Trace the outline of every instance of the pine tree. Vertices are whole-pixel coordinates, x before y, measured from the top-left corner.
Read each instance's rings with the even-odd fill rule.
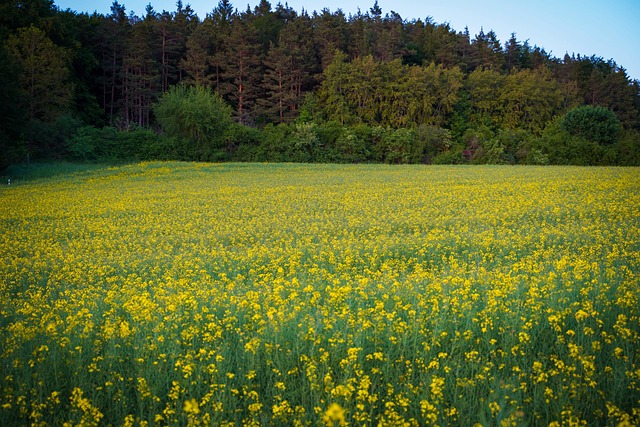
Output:
[[[263,62],[266,68],[263,79],[262,87],[266,92],[266,97],[257,101],[265,109],[265,113],[272,122],[282,123],[290,121],[293,109],[292,106],[297,104],[295,94],[292,90],[293,82],[292,67],[293,59],[285,47],[281,46],[276,46],[272,44],[267,56]]]
[[[280,30],[284,27],[284,22],[279,19],[277,14],[271,10],[271,4],[266,0],[262,0],[254,9],[253,13],[247,17],[250,21],[255,30],[255,32],[260,49],[260,55],[263,56],[268,52],[272,44],[277,44]]]
[[[212,75],[209,79],[215,91],[222,94],[226,93],[226,89],[222,86],[225,73],[225,66],[227,65],[230,45],[229,42],[231,31],[232,22],[238,18],[238,14],[228,0],[220,0],[217,6],[209,17],[213,25],[211,42],[212,44],[212,51],[210,61]]]
[[[504,54],[505,62],[504,60],[505,71],[509,72],[513,69],[517,70],[521,68],[520,59],[522,45],[517,41],[515,33],[512,33],[509,40],[505,43],[504,50]]]
[[[254,122],[255,118],[254,114],[255,102],[258,95],[258,86],[263,74],[261,62],[258,55],[259,47],[255,30],[246,19],[234,19],[231,23],[231,31],[227,40],[228,53],[223,59],[222,65],[221,82],[219,91],[224,98],[229,100],[234,107],[236,120],[242,124],[249,124]]]
[[[494,31],[492,30],[485,34],[483,30],[481,29],[472,42],[473,52],[472,63],[474,68],[479,67],[483,69],[498,70],[502,69],[503,58],[501,45]]]
[[[133,22],[131,34],[126,47],[122,70],[123,92],[123,109],[122,113],[123,125],[127,128],[134,124],[144,128],[150,124],[151,105],[155,100],[157,94],[161,93],[162,75],[162,69],[156,58],[156,54],[159,50],[156,45],[158,40],[160,40],[158,28],[158,18],[150,3],[146,10],[146,18]]]
[[[177,0],[176,7],[176,11],[172,13],[172,20],[169,33],[166,42],[166,46],[163,50],[167,60],[163,60],[163,85],[164,91],[170,85],[174,85],[182,81],[183,77],[180,62],[182,58],[186,55],[187,47],[187,41],[199,23],[199,19],[189,4],[184,8],[181,0]]]
[[[100,44],[102,69],[103,75],[101,79],[102,83],[102,90],[101,103],[107,115],[110,124],[115,124],[117,114],[119,110],[121,102],[122,84],[121,77],[126,44],[127,44],[131,27],[129,20],[125,12],[125,7],[119,4],[117,0],[111,5],[111,13],[105,17],[102,23],[102,39]]]
[[[347,37],[348,25],[344,13],[340,10],[332,14],[329,9],[324,8],[320,14],[315,12],[312,19],[314,31],[314,44],[318,47],[321,69],[325,70],[333,60],[336,51],[347,52]]]
[[[43,29],[47,26],[43,25],[54,16],[56,12],[53,0],[3,0],[0,4],[0,39],[4,40],[9,34],[13,33],[18,29],[33,26]]]
[[[287,24],[281,31],[277,45],[272,45],[267,56],[263,62],[266,68],[262,86],[266,96],[259,103],[267,109],[266,113],[272,121],[280,122],[288,122],[296,117],[306,92],[313,89],[314,76],[318,71],[318,65],[316,61],[316,53],[312,38],[312,31],[308,15],[304,12],[301,16]]]
[[[181,61],[180,65],[185,73],[185,82],[199,86],[210,86],[217,77],[213,71],[212,73],[211,65],[213,61],[215,39],[215,30],[213,22],[211,18],[207,17],[193,32],[187,42],[187,48],[186,55]]]

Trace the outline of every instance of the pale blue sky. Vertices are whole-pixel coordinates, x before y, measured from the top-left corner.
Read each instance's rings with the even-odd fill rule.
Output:
[[[493,28],[503,45],[513,31],[519,41],[529,40],[529,44],[539,46],[561,59],[566,52],[590,56],[594,54],[607,60],[612,58],[619,65],[624,67],[631,78],[640,80],[640,0],[538,0],[534,1],[504,0],[479,1],[459,0],[377,0],[384,14],[393,10],[407,20],[430,17],[437,23],[448,22],[455,31],[463,31],[466,25],[473,37],[483,26],[485,33]],[[371,8],[375,0],[290,0],[282,2],[299,11],[303,8],[311,13],[325,8],[334,11],[340,8],[347,16],[361,9],[363,13]],[[113,0],[54,0],[56,5],[62,9],[70,8],[75,11],[108,13]],[[132,11],[143,16],[146,4],[151,3],[156,11],[175,11],[175,0],[118,0],[126,7],[127,13]],[[183,0],[184,5],[190,4],[202,20],[217,4],[219,0]],[[231,0],[232,5],[243,12],[249,4],[252,9],[260,0]],[[278,0],[271,0],[274,8]]]

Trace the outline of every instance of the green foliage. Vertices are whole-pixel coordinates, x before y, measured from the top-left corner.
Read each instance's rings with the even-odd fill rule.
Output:
[[[363,163],[369,160],[371,153],[370,145],[371,137],[371,127],[364,125],[350,127],[345,127],[336,139],[333,145],[332,159],[330,160],[341,163]]]
[[[201,160],[211,160],[219,150],[224,149],[224,133],[231,124],[231,109],[218,94],[212,93],[209,88],[179,85],[173,87],[161,97],[154,107],[154,112],[159,123],[167,136],[185,140],[187,144],[187,153],[190,158]]]
[[[137,128],[127,131],[119,131],[112,127],[107,127],[100,129],[89,126],[83,126],[65,143],[69,158],[80,161],[105,162],[136,160],[190,160],[189,153],[182,140],[161,135],[147,129]]]
[[[451,148],[453,144],[453,138],[449,130],[437,126],[427,125],[421,125],[416,130],[416,140],[418,145],[422,147],[422,157],[420,160],[426,163],[431,163],[432,159]]]
[[[565,105],[565,97],[561,90],[559,82],[554,79],[550,71],[545,68],[533,70],[523,70],[511,73],[506,77],[504,88],[498,97],[503,111],[497,114],[502,129],[522,129],[538,135],[542,132],[546,124],[557,115],[562,113]]]
[[[562,128],[560,119],[559,119],[546,128],[542,135],[536,142],[534,146],[547,156],[551,164],[564,165],[594,165],[599,164],[602,156],[602,147],[593,140],[589,140],[579,135],[573,135]]]
[[[432,164],[436,165],[453,164],[464,164],[468,163],[468,159],[465,156],[463,147],[460,145],[454,145],[452,148],[447,150],[440,153],[432,159]]]
[[[70,72],[68,66],[70,59],[70,51],[58,46],[40,29],[32,25],[27,28],[20,28],[8,38],[6,45],[13,60],[21,68],[20,83],[22,94],[22,101],[28,113],[29,119],[50,122],[70,110],[73,92],[72,86],[69,82]]]
[[[410,163],[415,160],[418,155],[415,140],[415,132],[410,129],[384,130],[381,143],[384,148],[384,161],[387,163],[397,164],[402,163]]]
[[[263,135],[258,152],[259,160],[266,161],[280,162],[289,161],[288,156],[289,147],[288,140],[291,130],[291,126],[286,124],[281,124],[277,125],[269,124],[262,131]]]
[[[305,97],[300,109],[299,115],[297,119],[298,122],[308,122],[320,120],[320,121],[324,121],[324,116],[320,105],[319,100],[317,95],[313,93],[308,93]]]
[[[630,130],[622,133],[617,149],[617,160],[616,164],[623,166],[640,166],[640,131],[634,130]]]
[[[349,63],[344,54],[338,52],[324,74],[325,79],[319,90],[321,103],[326,117],[344,124],[353,124],[365,123],[372,126],[386,126],[394,128],[406,128],[421,124],[441,126],[446,122],[459,98],[458,93],[462,85],[463,75],[459,68],[447,69],[441,65],[413,66],[403,65],[399,59],[389,62],[378,62],[371,56],[356,59]]]
[[[565,114],[559,124],[560,128],[573,136],[576,136],[605,145],[611,145],[616,143],[622,130],[619,120],[613,112],[605,107],[586,105],[571,110]]]
[[[333,120],[342,124],[351,123],[356,119],[351,110],[346,96],[349,88],[348,83],[350,68],[345,54],[339,50],[336,51],[332,61],[324,71],[324,81],[318,90],[320,101],[323,105],[325,114],[328,120]]]
[[[588,165],[605,165],[618,164],[625,161],[623,153],[630,155],[630,160],[632,164],[634,155],[628,152],[634,148],[633,133],[627,133],[628,138],[623,145],[620,141],[621,129],[619,121],[613,112],[603,107],[583,106],[571,110],[561,117],[549,124],[539,139],[534,143],[533,148],[546,156],[551,164]]]
[[[3,43],[0,43],[0,170],[19,160],[23,155],[24,148],[21,142],[21,136],[25,121],[25,111],[20,106],[19,70],[9,54]]]
[[[514,71],[506,76],[494,70],[477,69],[469,75],[466,84],[466,89],[469,94],[469,107],[467,118],[472,126],[486,126],[495,130],[502,129],[522,129],[538,135],[542,132],[547,123],[557,115],[563,113],[566,100],[559,83],[554,79],[549,70],[544,69]]]
[[[480,142],[478,148],[473,155],[473,160],[475,163],[488,164],[514,164],[518,163],[522,164],[530,162],[528,159],[531,154],[530,161],[535,164],[545,164],[545,160],[539,157],[537,152],[532,152],[531,144],[534,138],[533,135],[525,130],[519,129],[514,130],[510,129],[501,129],[494,135],[485,133]]]
[[[149,5],[142,16],[135,16],[115,1],[109,14],[82,14],[55,8],[51,0],[10,1],[0,7],[0,167],[31,158],[118,159],[156,158],[214,161],[244,160],[261,161],[435,163],[440,162],[506,163],[637,164],[635,131],[640,130],[640,83],[631,80],[622,66],[599,57],[566,56],[561,60],[512,36],[503,47],[493,31],[472,35],[432,21],[406,20],[393,11],[386,15],[378,5],[347,18],[342,11],[298,14],[292,8],[263,1],[255,9],[238,12],[228,0],[222,0],[203,21],[189,7],[178,1],[175,11],[158,13]],[[102,129],[76,131],[81,124],[70,121],[69,117]],[[138,128],[162,130],[164,135],[151,142],[155,135]],[[116,134],[106,124],[127,132]],[[552,121],[566,113],[558,124]]]
[[[48,158],[54,158],[63,154],[65,145],[70,138],[75,134],[82,125],[81,121],[70,115],[59,116],[54,122],[46,122],[34,119],[28,122],[24,131],[26,139],[31,142],[30,157],[43,159]]]
[[[314,123],[301,123],[293,125],[292,130],[288,138],[288,155],[290,161],[299,162],[312,162],[318,150],[320,141],[316,132],[317,125]]]
[[[263,139],[263,133],[258,129],[242,125],[233,122],[227,129],[224,135],[226,154],[230,160],[249,161],[261,161],[259,147]]]
[[[505,77],[498,72],[493,70],[485,70],[478,68],[466,77],[465,89],[469,94],[469,110],[467,118],[470,125],[475,127],[480,126],[484,126],[494,129],[499,126],[499,120],[498,112],[502,106],[498,95],[503,92],[503,87],[505,83]]]

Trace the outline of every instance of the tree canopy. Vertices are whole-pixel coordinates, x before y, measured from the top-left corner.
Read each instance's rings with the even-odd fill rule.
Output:
[[[640,82],[632,80],[618,63],[594,56],[566,55],[560,59],[513,35],[503,44],[491,30],[473,35],[429,19],[406,19],[393,12],[385,13],[375,1],[371,9],[346,16],[340,9],[297,12],[288,6],[263,0],[254,8],[238,11],[229,0],[221,0],[206,17],[198,17],[190,6],[177,1],[175,11],[156,11],[150,4],[141,17],[127,12],[125,4],[114,0],[109,14],[88,14],[59,10],[51,0],[5,1],[0,8],[0,54],[8,57],[0,69],[10,113],[2,119],[0,131],[10,151],[20,152],[19,145],[31,153],[56,157],[66,156],[63,144],[47,142],[56,121],[63,120],[72,135],[76,125],[131,131],[139,128],[172,132],[162,111],[171,96],[214,96],[218,112],[230,107],[233,121],[261,132],[264,140],[271,126],[290,126],[294,135],[300,122],[313,122],[317,131],[331,121],[347,127],[368,126],[372,157],[377,140],[375,128],[394,130],[436,127],[449,133],[452,144],[436,144],[443,158],[471,161],[489,150],[504,132],[529,135],[514,147],[504,146],[511,162],[529,158],[535,147],[528,142],[541,136],[562,117],[566,134],[584,137],[615,147],[624,140],[625,152],[634,151],[640,134]],[[256,145],[253,131],[235,128],[234,137],[242,139],[227,147],[250,144],[239,151]],[[580,125],[612,114],[617,120],[615,130]],[[346,145],[329,143],[321,149],[336,152]],[[195,145],[203,143],[201,136],[192,135]]]

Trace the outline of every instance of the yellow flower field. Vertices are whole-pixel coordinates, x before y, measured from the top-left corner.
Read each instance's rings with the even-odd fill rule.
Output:
[[[0,425],[125,425],[129,426],[200,425],[294,425],[627,426],[640,424],[640,172],[638,168],[464,167],[141,163],[37,180],[0,188],[0,358],[1,362]]]

